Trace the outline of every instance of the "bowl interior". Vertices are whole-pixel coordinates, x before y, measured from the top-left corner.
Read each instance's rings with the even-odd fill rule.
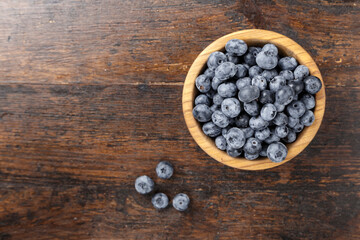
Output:
[[[189,130],[194,139],[201,148],[209,155],[216,160],[231,167],[247,170],[258,170],[270,168],[280,165],[290,160],[300,153],[311,142],[319,128],[324,114],[325,106],[325,88],[323,80],[319,70],[316,64],[309,54],[299,45],[289,38],[280,34],[271,31],[252,29],[254,30],[245,30],[229,34],[218,39],[205,48],[194,61],[188,73],[184,84],[183,95],[183,110],[186,123]],[[205,70],[208,57],[213,51],[225,51],[224,47],[227,41],[234,38],[242,39],[250,46],[262,46],[267,43],[273,43],[278,47],[280,56],[291,56],[295,58],[299,64],[305,65],[310,69],[310,74],[316,76],[322,81],[323,87],[316,95],[316,105],[314,110],[315,120],[313,124],[309,127],[305,127],[303,131],[298,136],[297,140],[293,143],[287,144],[288,152],[287,158],[282,163],[272,163],[269,159],[264,157],[251,161],[244,158],[235,158],[231,157],[216,147],[213,139],[205,135],[202,131],[200,123],[196,121],[192,114],[192,110],[194,106],[194,98],[198,95],[198,91],[195,86],[195,78]]]

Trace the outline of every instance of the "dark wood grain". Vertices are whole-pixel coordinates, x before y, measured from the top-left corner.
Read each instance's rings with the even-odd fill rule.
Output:
[[[0,9],[0,239],[343,239],[360,239],[360,113],[359,109],[360,97],[360,44],[359,3],[355,1],[201,1],[107,1],[1,1]],[[291,37],[312,54],[323,75],[326,86],[327,102],[324,120],[319,132],[307,149],[292,161],[274,169],[252,172],[231,169],[211,159],[196,145],[186,128],[181,109],[182,84],[188,69],[199,52],[213,40],[227,33],[246,28],[261,28],[276,31]],[[145,173],[157,181],[157,191],[165,192],[171,198],[178,192],[188,193],[192,200],[190,210],[181,214],[172,208],[159,212],[152,207],[149,196],[138,195],[133,188],[135,177]],[[159,160],[170,160],[175,166],[175,175],[168,181],[156,179],[154,169]]]

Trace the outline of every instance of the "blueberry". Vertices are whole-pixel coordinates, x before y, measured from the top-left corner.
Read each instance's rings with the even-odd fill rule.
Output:
[[[210,137],[215,137],[221,134],[221,128],[216,125],[212,122],[208,122],[203,125],[202,129],[205,134]]]
[[[304,127],[304,125],[300,122],[293,127],[294,132],[298,133],[302,131]]]
[[[270,103],[274,103],[275,98],[275,94],[273,93],[269,90],[264,90],[260,92],[259,102],[263,104]]]
[[[281,112],[280,113],[279,112],[273,120],[273,123],[277,126],[283,126],[287,125],[288,121],[288,116],[285,114]]]
[[[242,40],[236,39],[232,39],[228,41],[225,46],[225,50],[229,53],[236,56],[241,56],[245,54],[248,48],[247,44]]]
[[[312,125],[315,119],[314,113],[310,110],[306,110],[306,111],[300,119],[301,124],[305,125],[303,126],[308,126]]]
[[[275,108],[276,106],[277,112],[283,112],[285,108],[285,105],[278,104],[276,101],[274,104]]]
[[[215,70],[220,64],[227,61],[226,55],[224,53],[217,51],[212,53],[211,53],[207,61],[208,68],[211,70]]]
[[[215,75],[215,71],[208,68],[204,71],[204,76],[205,74],[208,78],[212,79]]]
[[[215,138],[215,143],[216,147],[220,149],[221,150],[226,150],[227,145],[226,140],[224,136],[219,136]]]
[[[299,118],[305,113],[306,109],[305,104],[303,102],[299,101],[292,101],[286,108],[286,112],[287,110],[288,115],[294,118]]]
[[[294,78],[297,79],[303,80],[303,79],[309,75],[309,70],[306,66],[302,65],[298,65],[294,71]]]
[[[138,177],[135,182],[135,188],[138,193],[143,194],[147,194],[153,191],[155,186],[155,185],[152,179],[149,177],[145,175]]]
[[[289,128],[294,128],[299,122],[299,118],[288,117],[288,122],[287,126],[291,127]]]
[[[235,96],[237,92],[237,88],[235,84],[231,82],[226,82],[219,85],[217,90],[219,95],[225,98],[229,97],[233,97]]]
[[[236,85],[238,89],[239,90],[244,87],[246,86],[250,86],[251,84],[251,79],[248,77],[242,77],[244,78],[240,78],[236,81]]]
[[[260,109],[259,104],[255,101],[251,101],[253,102],[245,103],[244,104],[244,108],[245,112],[246,112],[251,116],[255,116],[259,115],[260,111]]]
[[[236,149],[232,148],[228,145],[226,149],[227,154],[232,157],[237,157],[241,155],[242,151],[241,147],[240,149]]]
[[[221,110],[221,106],[219,105],[213,104],[210,108],[210,109],[212,113],[218,110]]]
[[[275,102],[276,102],[281,105],[288,105],[293,99],[295,95],[295,94],[294,90],[290,87],[289,86],[285,86],[276,92],[275,98]]]
[[[166,208],[168,206],[169,200],[167,196],[163,193],[158,193],[153,196],[151,201],[154,207],[159,210],[162,209]]]
[[[257,130],[261,130],[267,127],[268,127],[269,123],[262,118],[263,117],[257,116],[259,117],[252,117],[249,122],[249,125],[252,129]]]
[[[235,118],[235,124],[236,126],[241,128],[245,128],[249,126],[249,122],[250,118],[248,114],[246,113],[241,113],[240,115]]]
[[[210,100],[205,94],[202,94],[198,95],[195,99],[195,105],[202,104],[206,104],[204,105],[210,106]]]
[[[249,47],[248,53],[244,55],[244,62],[250,66],[252,66],[256,64],[256,61],[255,60],[257,55],[261,50],[261,48],[255,47]]]
[[[296,68],[298,64],[295,58],[291,57],[284,57],[280,59],[278,63],[279,67],[283,70],[291,70],[291,71],[295,69]]]
[[[288,82],[288,86],[290,86],[294,91],[296,95],[301,93],[303,91],[304,87],[304,82],[302,80],[296,79],[295,80],[291,80]]]
[[[265,143],[269,144],[280,141],[280,139],[275,133],[271,133],[269,137],[264,140],[265,142]]]
[[[195,106],[193,110],[193,114],[194,118],[200,122],[206,122],[210,120],[211,120],[212,111],[211,110],[208,105],[203,104],[199,104]]]
[[[244,134],[246,139],[254,136],[254,132],[255,132],[252,128],[248,127],[244,128],[240,128],[240,130],[242,130]]]
[[[261,118],[267,121],[271,121],[272,120],[276,117],[277,113],[277,109],[276,109],[275,105],[271,104],[272,103],[268,103],[264,105],[261,110],[260,113]]]
[[[265,129],[255,131],[255,135],[254,136],[261,141],[263,141],[270,136],[271,133],[269,128],[267,127],[268,128],[263,128]]]
[[[275,133],[279,138],[283,138],[286,137],[289,131],[288,127],[287,127],[284,125],[280,126],[277,126],[275,129]]]
[[[284,70],[280,72],[279,75],[280,76],[284,77],[285,79],[285,80],[289,81],[294,79],[294,75],[292,71],[288,70]]]
[[[215,77],[222,81],[227,80],[235,76],[236,72],[237,72],[237,68],[235,64],[231,62],[223,62],[225,63],[221,63],[215,70]]]
[[[220,134],[223,134],[221,135],[225,137],[228,131],[231,127],[229,126],[227,127],[222,129],[222,133]]]
[[[215,90],[211,89],[206,93],[206,97],[207,96],[211,99],[213,99],[213,97],[217,92]]]
[[[240,60],[241,59],[237,56],[229,54],[231,53],[226,53],[227,61],[230,62],[235,63],[233,64],[238,64]]]
[[[250,79],[251,78],[255,77],[256,76],[261,74],[263,70],[263,69],[256,65],[255,65],[251,67],[250,68],[248,71]]]
[[[251,137],[249,138],[248,138],[243,148],[244,152],[250,154],[256,154],[260,152],[262,147],[261,144],[261,142],[256,138]]]
[[[260,91],[258,87],[250,85],[248,86],[243,87],[239,90],[238,95],[239,100],[245,103],[248,103],[260,97]]]
[[[243,131],[238,128],[234,127],[230,129],[229,129],[225,137],[227,143],[230,148],[238,149],[242,147],[245,143],[245,135]]]
[[[190,203],[190,199],[189,199],[188,195],[187,195],[183,193],[178,193],[174,198],[172,202],[174,208],[179,211],[183,211],[187,210],[188,207]]]
[[[224,128],[228,126],[230,122],[229,123],[229,118],[222,112],[218,110],[216,110],[212,115],[212,120],[214,124],[221,128]]]
[[[247,160],[254,160],[258,158],[259,157],[259,153],[251,154],[250,154],[246,152],[245,151],[244,156]]]
[[[236,77],[241,78],[246,76],[248,72],[248,68],[245,65],[241,64],[237,64],[236,67],[237,67],[237,71],[235,75]]]
[[[210,78],[209,79],[206,75],[202,74],[203,75],[199,75],[196,79],[196,86],[198,90],[202,93],[205,93],[209,91],[211,87],[211,83]]]
[[[221,105],[221,111],[228,117],[233,118],[237,117],[240,113],[241,112],[241,108],[239,100],[235,98],[228,98],[224,99]]]
[[[305,91],[311,94],[315,94],[320,91],[321,87],[322,87],[322,83],[321,83],[320,79],[314,76],[309,76],[304,79],[305,89]]]
[[[256,75],[258,76],[255,76],[252,80],[251,84],[258,87],[261,91],[265,90],[267,87],[267,83],[266,79],[262,76],[260,75]]]
[[[259,155],[263,157],[267,157],[267,152],[268,144],[264,143],[262,145],[262,149],[259,154]]]
[[[173,174],[174,169],[171,163],[167,161],[162,161],[160,162],[159,162],[156,168],[156,172],[159,178],[165,179],[169,179]]]
[[[277,163],[282,162],[286,158],[288,150],[284,144],[279,142],[275,142],[277,143],[273,143],[268,146],[267,153],[268,158],[273,162]]]
[[[278,73],[276,69],[271,69],[273,70],[265,70],[261,73],[261,77],[262,75],[268,82],[276,76],[278,75]]]
[[[219,95],[220,94],[215,94],[213,98],[213,103],[216,105],[221,105],[221,104],[224,99],[224,98]]]
[[[270,80],[269,85],[269,87],[270,91],[275,93],[276,92],[280,89],[284,87],[286,85],[286,81],[284,77],[280,76],[275,76],[274,78]]]
[[[268,43],[269,44],[265,44],[262,49],[262,51],[268,51],[272,53],[270,54],[277,55],[278,55],[278,50],[276,46],[274,44]]]
[[[270,70],[276,67],[278,62],[277,55],[273,53],[274,52],[269,50],[267,51],[261,51],[261,52],[257,54],[256,61],[257,65],[263,69]]]
[[[310,110],[311,108],[312,110],[315,106],[315,99],[311,94],[305,93],[301,98],[300,100],[304,103],[306,108]]]
[[[223,81],[222,81],[215,77],[214,76],[211,82],[211,86],[213,90],[217,91],[218,87]]]
[[[289,143],[295,142],[296,138],[297,138],[296,134],[293,130],[289,129],[289,131],[286,137],[284,138],[283,139],[284,142]]]

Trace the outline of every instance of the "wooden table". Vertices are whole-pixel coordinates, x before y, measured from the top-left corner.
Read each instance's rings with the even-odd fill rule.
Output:
[[[360,239],[360,110],[360,4],[357,0],[343,1],[203,1],[164,1],[116,0],[72,1],[68,0],[20,1],[3,0],[0,4],[0,239],[262,239]],[[232,169],[213,160],[198,147],[190,136],[183,119],[181,101],[183,82],[189,67],[200,51],[215,39],[230,32],[250,28],[260,28],[276,31],[293,39],[304,47],[315,59],[323,75],[326,86],[327,101],[325,117],[319,132],[308,148],[292,161],[277,168],[255,172]],[[189,212],[181,213],[171,207],[162,212],[155,211],[150,202],[151,197],[138,195],[134,189],[134,179],[143,173],[153,177],[159,189],[171,197],[180,192],[188,193],[192,200]],[[155,177],[154,169],[159,160],[169,160],[174,164],[176,172],[171,180],[160,180]]]

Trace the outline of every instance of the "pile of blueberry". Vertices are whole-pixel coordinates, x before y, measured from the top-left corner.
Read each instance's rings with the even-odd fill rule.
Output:
[[[218,51],[211,53],[207,61],[207,67],[203,73],[197,77],[195,85],[199,92],[195,100],[195,106],[193,110],[193,117],[202,124],[202,129],[205,134],[215,140],[215,145],[232,157],[239,157],[243,152],[245,159],[254,160],[260,156],[267,157],[274,162],[281,162],[287,157],[287,147],[283,144],[295,142],[297,136],[306,126],[310,126],[316,119],[312,110],[315,106],[314,94],[320,91],[322,84],[318,77],[309,75],[309,69],[303,65],[299,65],[295,58],[287,56],[280,58],[277,47],[273,44],[267,44],[262,47],[248,47],[244,41],[237,39],[227,41],[225,48],[225,53]]]
[[[143,194],[148,194],[154,191],[155,185],[154,181],[149,177],[145,175],[138,177],[135,181],[135,188],[138,193]],[[165,179],[169,179],[173,174],[174,170],[172,164],[166,161],[163,161],[158,164],[156,168],[156,172],[159,178]],[[190,201],[189,196],[183,193],[178,193],[174,198],[172,202],[174,208],[179,211],[184,211],[188,208]],[[152,198],[152,203],[155,208],[159,210],[164,209],[169,205],[169,199],[166,194],[162,193],[156,193]]]

